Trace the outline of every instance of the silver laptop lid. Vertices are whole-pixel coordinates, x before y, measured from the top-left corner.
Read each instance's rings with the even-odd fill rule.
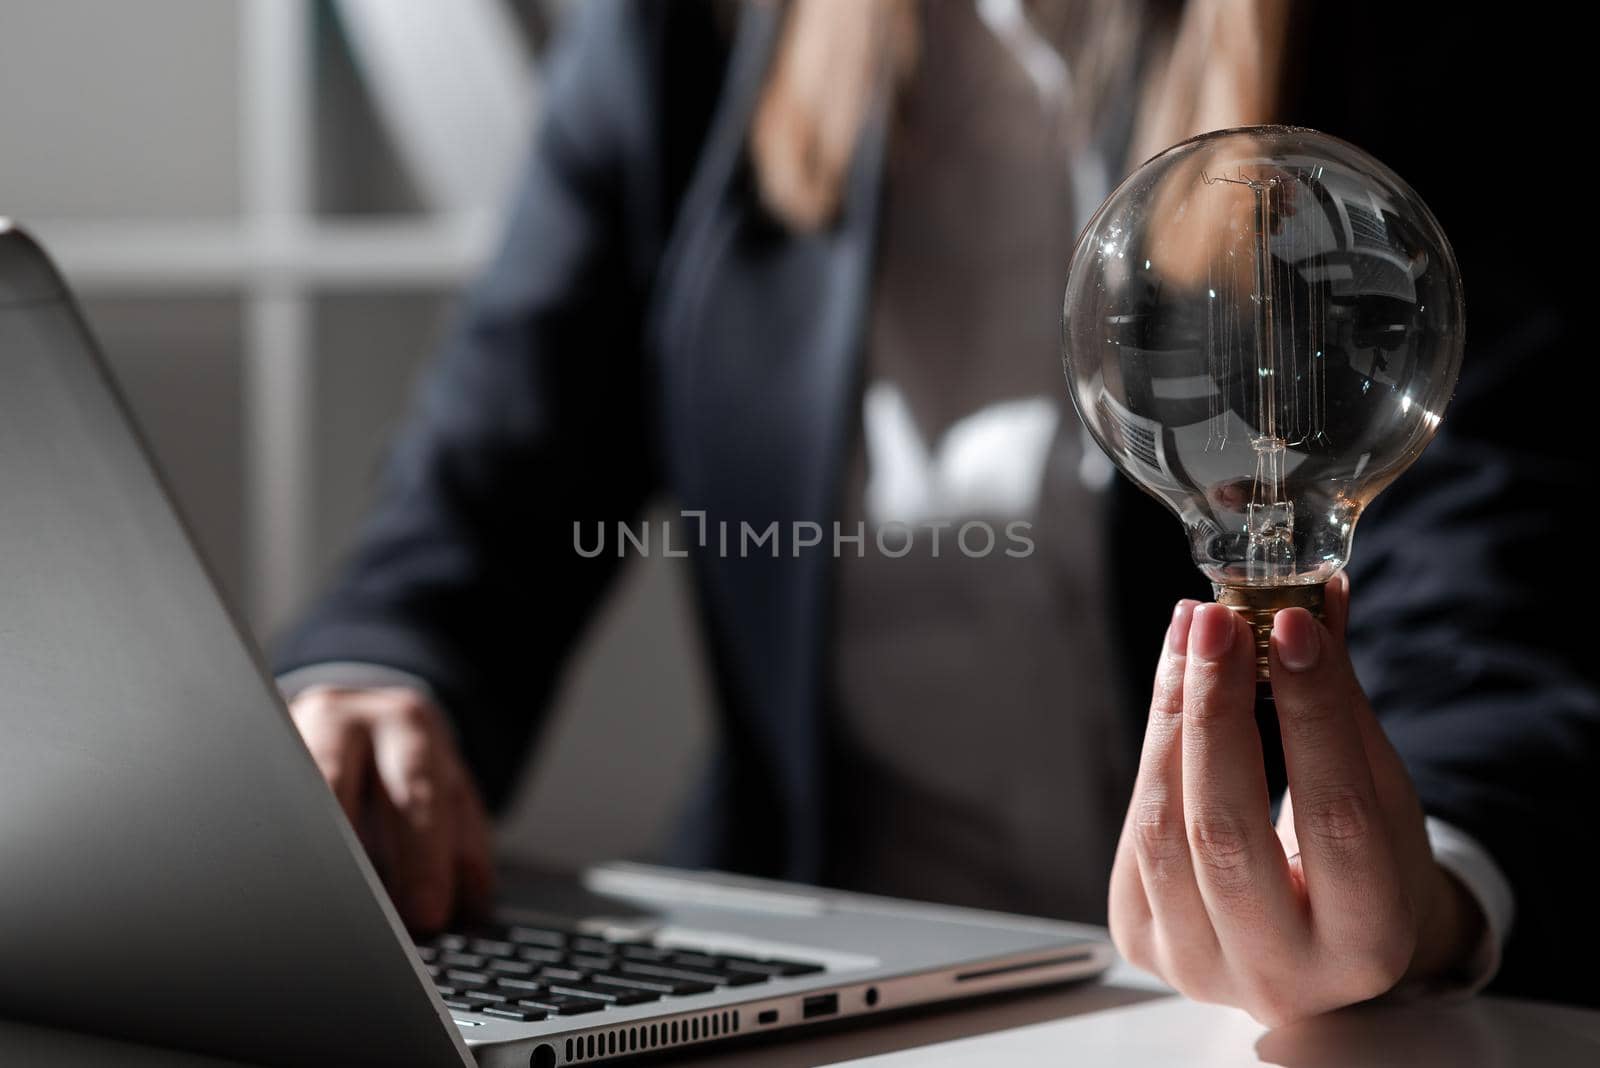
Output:
[[[272,1064],[329,1063],[379,1065],[470,1063],[458,1033],[403,943],[404,930],[239,627],[221,601],[129,420],[64,285],[36,243],[0,219],[0,1014]]]

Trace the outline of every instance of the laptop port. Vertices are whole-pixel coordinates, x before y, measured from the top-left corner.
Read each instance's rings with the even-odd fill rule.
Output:
[[[803,1001],[802,1012],[803,1019],[807,1020],[836,1014],[838,1010],[838,995],[834,993],[806,996]]]
[[[775,1009],[768,1009],[760,1012],[757,1018],[758,1024],[765,1025],[769,1025],[777,1022],[779,1018],[779,1012]]]

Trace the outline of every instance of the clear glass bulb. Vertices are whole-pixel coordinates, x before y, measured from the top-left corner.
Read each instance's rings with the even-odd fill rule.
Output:
[[[1458,376],[1463,342],[1463,294],[1453,252],[1437,221],[1415,192],[1383,164],[1346,142],[1309,129],[1271,126],[1218,131],[1185,141],[1146,162],[1114,191],[1087,225],[1073,253],[1064,301],[1063,358],[1072,398],[1083,421],[1119,469],[1172,510],[1187,527],[1193,558],[1222,601],[1247,613],[1264,644],[1273,611],[1294,603],[1320,610],[1322,588],[1349,559],[1353,533],[1363,508],[1419,455],[1435,433]]]

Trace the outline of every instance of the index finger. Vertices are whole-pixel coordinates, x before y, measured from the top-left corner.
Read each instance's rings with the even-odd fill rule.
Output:
[[[1305,922],[1296,906],[1286,858],[1272,822],[1262,746],[1255,718],[1255,652],[1250,627],[1232,610],[1216,603],[1198,607],[1190,633],[1188,660],[1184,677],[1183,796],[1190,845],[1202,896],[1226,952],[1243,953],[1255,959],[1292,952],[1301,941]]]
[[[455,827],[457,816],[451,770],[441,757],[440,742],[418,719],[403,717],[376,721],[373,731],[374,761],[384,796],[378,805],[388,838],[389,885],[401,913],[413,927],[429,930],[442,926],[449,918],[455,898]]]

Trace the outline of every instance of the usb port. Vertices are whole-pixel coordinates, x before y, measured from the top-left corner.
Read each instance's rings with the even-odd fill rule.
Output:
[[[802,1011],[803,1019],[812,1019],[836,1014],[838,1010],[838,995],[834,993],[823,994],[804,997]]]

